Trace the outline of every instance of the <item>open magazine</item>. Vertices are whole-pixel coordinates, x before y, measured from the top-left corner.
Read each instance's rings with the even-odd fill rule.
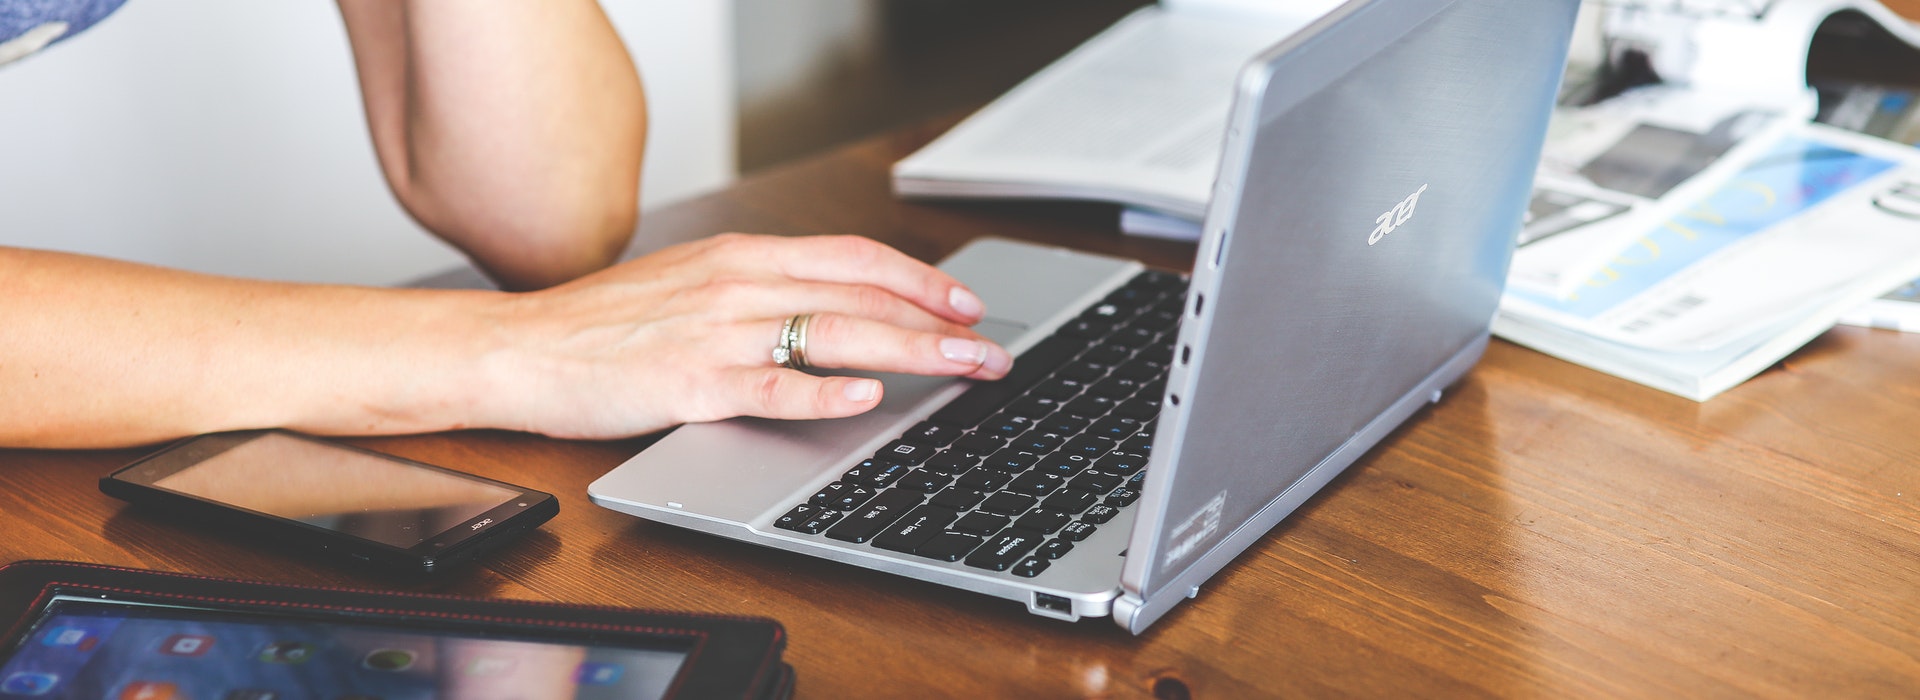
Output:
[[[1817,120],[1823,123],[1912,146],[1920,146],[1920,88],[1833,81],[1815,83],[1820,93],[1821,108]],[[1915,279],[1840,316],[1839,323],[1920,333],[1920,279]]]
[[[1705,400],[1753,376],[1831,326],[1843,314],[1920,273],[1920,150],[1812,123],[1781,141],[1723,186],[1667,222],[1614,251],[1610,263],[1567,298],[1509,288],[1493,328],[1497,335],[1560,357],[1696,400]]]

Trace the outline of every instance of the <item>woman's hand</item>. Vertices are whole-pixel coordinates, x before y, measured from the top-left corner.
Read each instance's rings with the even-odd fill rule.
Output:
[[[777,365],[772,354],[787,318],[812,313],[805,349],[808,362],[817,367],[998,379],[1012,366],[1009,353],[967,328],[985,313],[979,298],[951,277],[876,241],[850,236],[791,238],[727,234],[666,249],[551,289],[505,297],[490,319],[496,332],[475,403],[482,424],[572,438],[611,438],[646,433],[681,423],[711,421],[740,415],[790,419],[845,417],[872,409],[881,400],[882,384],[874,379],[812,375]]]

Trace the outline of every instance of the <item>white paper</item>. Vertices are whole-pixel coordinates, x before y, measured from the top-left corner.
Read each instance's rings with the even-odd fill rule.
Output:
[[[1823,328],[1849,308],[1920,274],[1920,151],[1816,124],[1782,141],[1777,149],[1681,215],[1617,250],[1611,263],[1570,298],[1554,298],[1510,288],[1502,304],[1502,316],[1569,331],[1590,339],[1656,353],[1716,353],[1767,338],[1769,332],[1820,314]]]

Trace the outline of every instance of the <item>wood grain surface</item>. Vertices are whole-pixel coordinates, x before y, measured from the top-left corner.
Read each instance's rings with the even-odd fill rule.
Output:
[[[1920,692],[1920,335],[1841,327],[1742,386],[1704,404],[1677,398],[1498,341],[1445,401],[1421,413],[1144,635],[1130,636],[1105,619],[1066,623],[1030,616],[1017,604],[678,530],[602,510],[585,500],[586,485],[647,443],[645,439],[592,444],[489,431],[353,441],[376,449],[555,492],[563,512],[533,536],[475,568],[429,581],[376,576],[132,511],[98,492],[95,480],[140,453],[0,451],[0,560],[63,559],[275,581],[771,616],[787,625],[800,697],[1718,697],[1913,697]],[[729,230],[791,234],[850,233],[871,236],[933,261],[977,235],[999,235],[1128,255],[1165,267],[1186,267],[1190,246],[1114,235],[1110,207],[1019,204],[906,204],[889,197],[886,167],[936,132],[924,129],[877,138],[755,177],[725,191],[650,214],[642,227],[647,240],[681,240]]]

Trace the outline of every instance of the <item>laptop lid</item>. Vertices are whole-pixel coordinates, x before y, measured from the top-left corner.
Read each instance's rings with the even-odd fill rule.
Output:
[[[1225,153],[1198,256],[1143,498],[1123,575],[1119,623],[1137,632],[1169,609],[1472,365],[1487,341],[1566,55],[1578,0],[1355,0],[1254,59],[1239,79]]]

